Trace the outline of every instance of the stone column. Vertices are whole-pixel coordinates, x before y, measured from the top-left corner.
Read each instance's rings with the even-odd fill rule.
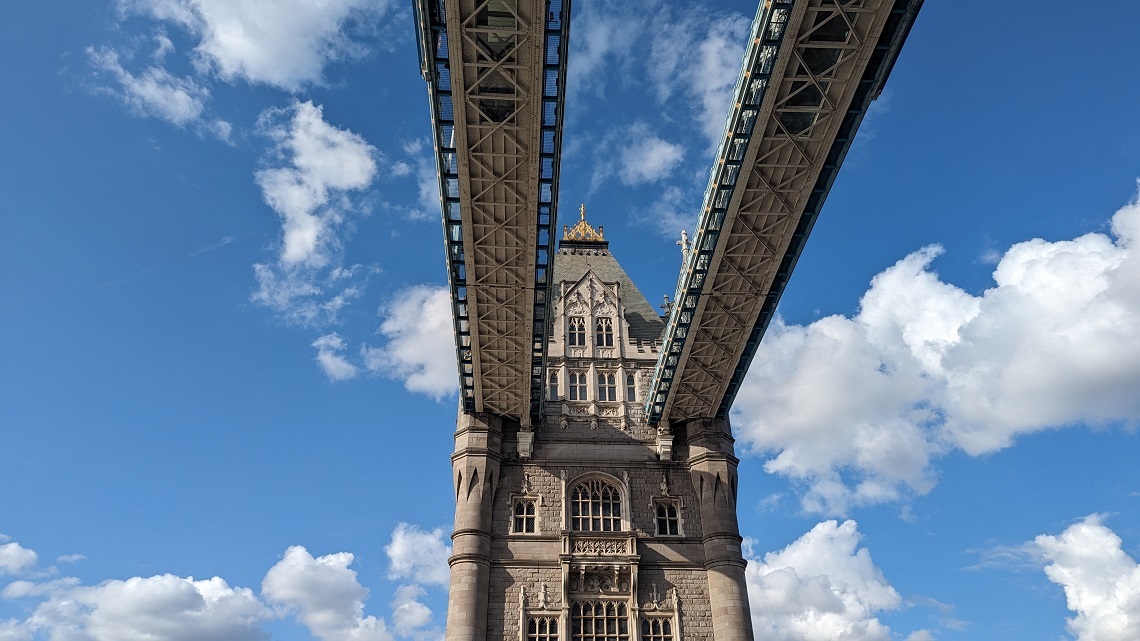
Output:
[[[455,525],[452,540],[453,553],[449,560],[451,574],[445,640],[450,641],[486,641],[491,544],[492,502],[499,478],[500,457],[502,433],[500,418],[484,414],[466,414],[461,412],[457,420],[456,448],[452,457],[454,490],[456,495]]]
[[[745,577],[745,562],[743,558],[736,511],[737,471],[738,460],[735,456],[728,419],[703,419],[691,421],[687,424],[690,475],[700,498],[703,542],[715,641],[754,641]]]

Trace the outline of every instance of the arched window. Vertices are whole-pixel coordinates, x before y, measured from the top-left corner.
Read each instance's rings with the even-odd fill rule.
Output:
[[[536,617],[529,617],[527,632],[527,641],[558,641],[558,617],[554,616],[538,616]],[[669,639],[665,641],[673,641]]]
[[[587,395],[587,374],[584,372],[570,372],[568,375],[568,384],[569,400],[574,401],[583,401],[588,400]]]
[[[599,347],[612,347],[614,343],[613,324],[611,318],[599,318],[596,322],[596,329],[595,344]]]
[[[626,401],[632,402],[637,400],[636,387],[636,376],[632,373],[627,373],[626,378]]]
[[[571,610],[571,641],[629,641],[629,629],[626,605],[622,602],[604,601],[574,601]]]
[[[622,530],[621,494],[618,488],[600,479],[589,479],[576,484],[571,492],[570,501],[570,522],[572,531],[580,531],[609,532]]]
[[[585,321],[584,317],[576,316],[571,316],[568,321],[567,342],[568,346],[586,346],[585,333]]]
[[[615,375],[612,373],[598,373],[598,401],[617,401]]]
[[[655,617],[644,617],[641,623],[641,641],[673,641],[672,624],[669,618]]]

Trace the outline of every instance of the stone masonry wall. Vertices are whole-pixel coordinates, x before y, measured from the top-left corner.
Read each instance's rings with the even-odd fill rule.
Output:
[[[651,602],[652,587],[656,584],[659,601],[667,608],[667,593],[670,588],[676,588],[680,602],[681,636],[685,641],[712,641],[713,633],[707,577],[703,570],[641,567],[639,571],[639,579],[638,602],[644,607]]]
[[[546,583],[549,609],[559,609],[562,603],[561,584],[561,570],[557,568],[508,568],[500,566],[492,566],[490,578],[488,622],[488,640],[517,641],[520,637],[519,623],[520,607],[520,587],[525,587],[529,609],[536,608],[541,584]],[[569,635],[562,637],[569,641]]]
[[[542,496],[537,509],[537,529],[541,535],[558,535],[561,530],[563,503],[560,474],[562,468],[567,471],[568,481],[582,474],[594,471],[607,473],[621,479],[624,472],[628,473],[630,485],[629,509],[633,530],[651,537],[655,532],[655,512],[652,502],[654,497],[662,496],[661,487],[662,476],[667,474],[669,481],[669,495],[680,498],[682,534],[687,537],[701,537],[701,518],[698,500],[688,471],[677,463],[657,463],[625,468],[603,467],[586,467],[568,464],[558,470],[552,470],[536,465],[514,465],[504,463],[501,468],[500,484],[493,508],[492,532],[496,537],[509,535],[513,513],[512,495],[521,493],[524,472],[529,476],[530,494]]]

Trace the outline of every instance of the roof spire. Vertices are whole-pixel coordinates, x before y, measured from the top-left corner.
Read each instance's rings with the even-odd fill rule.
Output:
[[[578,242],[585,243],[606,243],[603,234],[603,227],[599,226],[596,230],[587,221],[585,215],[585,204],[580,204],[580,219],[572,228],[564,225],[564,232],[562,241]]]

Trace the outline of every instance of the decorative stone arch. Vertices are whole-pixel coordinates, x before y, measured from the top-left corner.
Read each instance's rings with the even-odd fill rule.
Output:
[[[620,478],[602,471],[591,471],[579,475],[568,481],[563,471],[562,506],[563,530],[587,532],[631,532],[633,528],[628,474]],[[612,495],[606,495],[605,486],[616,492],[618,503],[618,512],[616,524],[612,519],[616,516],[612,513]],[[591,529],[581,529],[582,521],[589,517]],[[600,508],[597,516],[599,529],[594,529],[595,508]],[[580,493],[584,488],[589,494],[588,502]],[[605,518],[610,520],[611,527],[607,530]],[[606,505],[611,507],[611,513],[606,515]],[[583,510],[588,504],[589,514],[584,514]]]

